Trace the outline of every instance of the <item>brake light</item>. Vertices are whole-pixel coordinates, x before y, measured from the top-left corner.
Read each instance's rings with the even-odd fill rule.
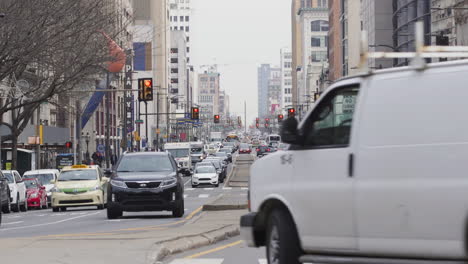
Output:
[[[267,150],[268,151],[270,151],[269,147]]]
[[[258,152],[261,150],[258,148],[255,150]]]

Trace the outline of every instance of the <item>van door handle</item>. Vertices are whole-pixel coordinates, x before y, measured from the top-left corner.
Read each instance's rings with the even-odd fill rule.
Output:
[[[349,177],[353,177],[354,171],[354,154],[352,153],[350,153],[348,157],[348,175]]]

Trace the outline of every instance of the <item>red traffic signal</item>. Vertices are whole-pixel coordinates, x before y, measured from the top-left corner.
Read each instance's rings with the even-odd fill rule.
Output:
[[[191,118],[193,120],[199,120],[199,108],[197,107],[192,107]]]
[[[284,118],[284,115],[283,114],[279,114],[278,117],[278,122],[282,122]]]
[[[220,121],[220,115],[214,115],[214,123],[219,123]]]
[[[72,148],[73,147],[73,143],[71,141],[67,141],[66,143],[65,141],[65,147],[68,148]]]
[[[293,108],[289,108],[288,111],[288,117],[294,117],[295,115],[295,109]]]

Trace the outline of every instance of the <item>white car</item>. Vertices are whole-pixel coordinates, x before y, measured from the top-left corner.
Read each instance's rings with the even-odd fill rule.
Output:
[[[219,185],[219,176],[214,166],[197,166],[191,179],[192,187],[195,187],[201,185],[213,185],[216,187],[220,186]]]
[[[7,179],[9,184],[11,199],[11,205],[12,211],[16,212],[20,211],[27,211],[28,207],[27,204],[27,200],[26,187],[18,171],[14,170],[2,170],[2,172]]]
[[[54,184],[57,179],[59,174],[59,170],[55,169],[40,169],[42,170],[37,170],[27,171],[23,174],[23,178],[37,178],[42,185],[45,186],[47,193],[47,199],[50,206],[51,200],[51,190],[54,186]]]
[[[268,263],[286,264],[313,263],[465,263],[468,258],[468,121],[467,115],[468,81],[468,59],[426,65],[394,68],[341,79],[327,89],[299,125],[293,117],[283,121],[281,139],[291,145],[287,150],[274,153],[256,161],[250,169],[249,203],[251,212],[241,217],[241,234],[250,246],[266,246]]]

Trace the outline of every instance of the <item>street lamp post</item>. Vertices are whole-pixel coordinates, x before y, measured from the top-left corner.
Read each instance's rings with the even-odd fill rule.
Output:
[[[90,161],[89,148],[90,136],[88,131],[84,136],[82,132],[82,137],[86,138],[85,139],[86,145],[86,160],[89,165]]]

